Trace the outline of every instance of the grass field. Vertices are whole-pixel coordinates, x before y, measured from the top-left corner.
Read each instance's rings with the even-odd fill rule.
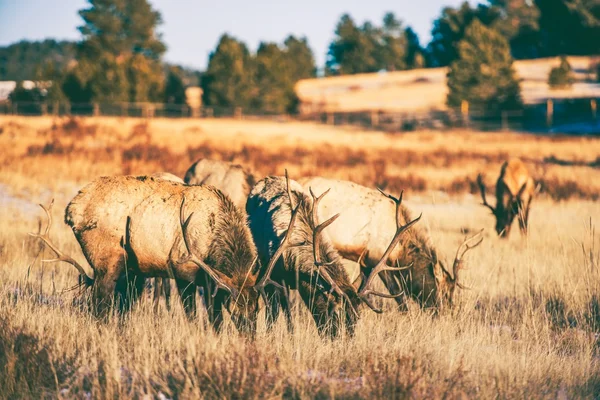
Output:
[[[446,398],[593,398],[600,395],[600,238],[594,230],[600,216],[600,140],[590,138],[545,137],[513,133],[443,132],[426,131],[398,135],[294,122],[211,120],[64,119],[0,117],[0,398],[130,398]],[[422,229],[428,230],[439,253],[450,261],[465,231],[486,228],[484,244],[469,254],[463,279],[472,289],[459,292],[457,308],[435,316],[411,306],[408,313],[397,312],[393,302],[385,303],[385,314],[377,315],[363,307],[355,336],[332,341],[320,338],[303,307],[295,307],[297,331],[290,335],[281,319],[273,332],[266,332],[262,319],[256,341],[240,336],[229,321],[220,336],[205,326],[203,317],[190,323],[177,303],[170,313],[163,306],[156,314],[148,298],[127,316],[100,323],[73,304],[75,293],[62,291],[76,283],[76,270],[68,265],[41,264],[35,257],[41,246],[26,233],[38,230],[42,211],[34,204],[55,199],[52,238],[79,262],[85,261],[71,231],[62,223],[64,207],[82,186],[98,176],[114,174],[144,174],[167,170],[180,176],[197,157],[232,160],[246,165],[259,175],[282,174],[286,167],[293,179],[312,174],[351,180],[369,186],[383,186],[393,193],[405,188],[406,204],[415,212],[423,211]],[[532,206],[530,235],[522,239],[515,227],[510,239],[502,242],[494,233],[492,216],[479,202],[474,182],[478,172],[484,173],[490,191],[502,163],[509,155],[524,158],[533,176],[542,182],[542,191]]]

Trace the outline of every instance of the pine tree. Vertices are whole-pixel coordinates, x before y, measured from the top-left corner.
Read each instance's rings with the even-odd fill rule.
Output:
[[[558,67],[552,68],[549,74],[548,80],[549,86],[553,89],[567,89],[571,87],[575,81],[573,71],[571,66],[565,56],[562,56],[560,60],[560,64]]]
[[[513,61],[508,42],[499,32],[486,27],[478,20],[474,20],[465,32],[465,37],[458,43],[458,59],[451,64],[448,76],[448,84],[449,92],[447,100],[448,106],[457,107],[464,101],[468,101],[472,106],[494,112],[509,109],[515,109],[521,107],[520,89],[513,65]]]
[[[164,96],[164,102],[171,104],[186,104],[186,90],[185,85],[182,78],[183,72],[180,67],[172,66],[168,68],[166,81],[165,85]]]
[[[129,101],[133,102],[160,101],[164,77],[161,62],[161,58],[166,49],[155,29],[162,22],[160,13],[152,8],[147,0],[88,0],[89,8],[79,11],[84,23],[79,29],[83,36],[83,40],[79,45],[77,58],[78,64],[75,73],[79,80],[87,86],[94,101]]]
[[[215,107],[251,107],[256,98],[256,89],[254,81],[254,68],[252,58],[245,44],[225,33],[220,39],[216,49],[210,54],[208,67],[201,80],[201,86],[203,90],[203,104]]]

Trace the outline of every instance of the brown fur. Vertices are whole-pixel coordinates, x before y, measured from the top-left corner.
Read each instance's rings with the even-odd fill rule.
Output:
[[[490,206],[485,198],[485,187],[482,181],[481,174],[478,178],[484,204],[489,207],[496,219],[495,229],[499,236],[505,238],[509,236],[512,224],[516,215],[518,218],[519,224],[522,234],[526,235],[527,233],[530,206],[535,193],[535,184],[526,167],[522,161],[517,159],[512,159],[503,163],[496,185],[496,207]]]
[[[272,273],[272,279],[281,283],[289,289],[298,290],[303,301],[310,311],[320,332],[337,336],[340,332],[340,325],[344,323],[349,333],[353,333],[357,317],[350,308],[356,309],[361,302],[343,266],[342,261],[334,247],[326,237],[321,240],[321,252],[324,263],[332,263],[323,267],[353,303],[349,305],[334,293],[329,293],[330,285],[324,280],[317,276],[313,251],[313,232],[315,227],[311,217],[312,200],[295,181],[290,181],[292,199],[295,205],[300,204],[298,220],[291,236],[291,248],[285,251]],[[285,179],[280,177],[267,177],[257,183],[251,192],[247,204],[247,212],[249,216],[250,227],[256,242],[260,258],[263,263],[270,258],[280,242],[291,214],[291,207],[286,188]],[[288,302],[286,298],[274,299],[268,309],[268,320],[271,324],[277,318],[280,304],[288,320],[288,325],[291,330],[291,316]]]
[[[193,263],[176,263],[186,255],[179,219],[179,211],[184,195],[186,200],[185,214],[194,214],[188,227],[194,253],[217,272],[225,282],[239,289],[241,298],[232,300],[226,292],[220,291],[215,298],[210,317],[217,330],[222,320],[221,310],[223,305],[229,306],[234,321],[240,329],[255,328],[256,314],[258,310],[258,293],[252,288],[256,278],[250,271],[257,253],[243,212],[236,208],[229,198],[215,188],[208,186],[189,186],[147,177],[116,176],[100,178],[83,188],[67,207],[65,220],[71,227],[88,261],[94,270],[93,299],[98,312],[103,313],[116,292],[127,309],[142,290],[144,279],[150,277],[170,277],[175,278],[187,311],[192,315],[195,311],[194,297],[196,284],[205,287],[206,301],[210,296],[206,273]],[[125,295],[133,287],[132,296]]]
[[[330,193],[323,200],[319,212],[322,220],[340,212],[340,217],[328,229],[328,235],[336,249],[345,249],[345,257],[353,261],[358,261],[364,251],[361,269],[367,277],[375,266],[379,262],[396,231],[395,216],[395,204],[377,191],[352,182],[314,177],[299,180],[305,189],[311,188],[319,193],[330,188]],[[403,291],[406,296],[415,300],[423,307],[440,307],[447,303],[451,304],[456,284],[453,278],[442,265],[437,253],[423,229],[417,224],[404,232],[397,247],[391,253],[387,263],[392,266],[412,266],[404,271],[384,271],[380,276],[389,292],[394,295]],[[401,205],[403,225],[412,220],[407,206]],[[395,298],[402,309],[406,307],[405,298],[402,296]],[[362,283],[360,279],[353,283],[357,287]]]

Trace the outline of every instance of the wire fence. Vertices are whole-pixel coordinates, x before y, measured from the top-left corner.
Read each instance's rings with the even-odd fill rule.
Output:
[[[146,118],[215,118],[293,120],[311,121],[324,124],[354,126],[391,132],[430,129],[442,130],[460,127],[486,131],[511,130],[528,131],[572,131],[576,133],[600,134],[600,124],[597,107],[598,99],[549,100],[544,103],[526,106],[519,110],[490,111],[476,106],[464,105],[460,108],[435,111],[411,112],[369,110],[356,112],[345,112],[325,111],[294,115],[273,113],[263,110],[243,109],[239,107],[208,107],[192,108],[186,105],[151,103],[98,103],[34,102],[0,103],[0,114],[8,115],[37,116],[49,115],[56,116],[104,116]]]

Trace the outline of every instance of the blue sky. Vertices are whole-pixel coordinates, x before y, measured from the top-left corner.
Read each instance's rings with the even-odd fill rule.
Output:
[[[159,29],[168,47],[166,57],[168,61],[202,69],[206,66],[209,53],[215,46],[221,34],[227,32],[246,42],[250,49],[255,50],[260,40],[281,42],[288,34],[303,35],[307,37],[319,65],[324,63],[328,44],[333,38],[335,25],[343,13],[350,13],[359,24],[367,20],[379,23],[386,11],[393,11],[398,18],[413,27],[425,44],[429,41],[432,23],[444,6],[458,6],[463,0],[314,0],[293,1],[279,0],[222,0],[214,1],[150,0],[151,4],[162,13],[164,23]],[[38,40],[49,38],[78,40],[79,36],[76,27],[82,23],[76,11],[88,6],[86,0],[0,0],[0,47],[23,39]],[[476,0],[469,0],[474,5]]]

